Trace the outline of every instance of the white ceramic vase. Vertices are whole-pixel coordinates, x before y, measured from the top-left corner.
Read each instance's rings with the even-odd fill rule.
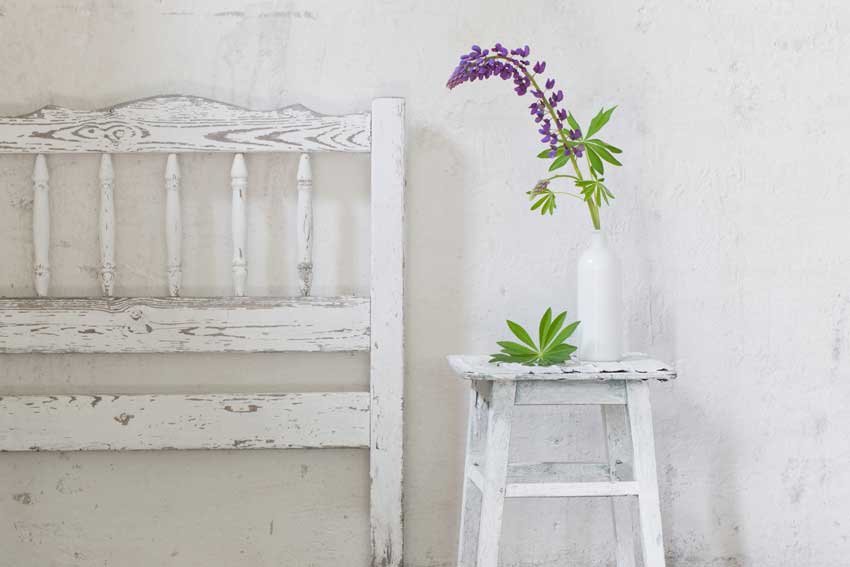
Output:
[[[580,256],[577,269],[577,317],[581,322],[579,326],[579,343],[578,356],[580,360],[598,362],[620,360],[622,353],[622,299],[620,265],[616,256],[608,245],[605,235],[600,230],[594,230],[591,236],[590,246]]]

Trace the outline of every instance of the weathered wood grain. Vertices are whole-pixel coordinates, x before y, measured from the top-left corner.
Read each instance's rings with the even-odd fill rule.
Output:
[[[0,398],[0,451],[154,450],[159,449],[235,449],[315,447],[369,447],[369,396],[367,392],[343,393],[178,395],[105,395],[17,396]]]
[[[236,154],[234,158],[231,170],[232,208],[232,276],[235,296],[240,297],[245,295],[247,275],[246,239],[247,168],[242,154]]]
[[[45,156],[40,154],[36,156],[32,178],[33,184],[33,215],[32,220],[33,242],[33,275],[36,294],[40,297],[47,296],[49,287],[50,277],[49,251],[50,241],[49,173]]]
[[[372,107],[371,202],[371,377],[370,386],[372,399],[370,472],[371,486],[371,538],[373,567],[401,567],[403,560],[403,520],[402,516],[403,452],[404,332],[403,307],[405,156],[404,99],[385,98],[374,100]]]
[[[165,229],[167,260],[166,266],[169,292],[169,296],[176,297],[180,296],[182,284],[182,224],[180,186],[180,170],[177,154],[169,154],[166,165],[165,174],[166,209],[166,224]]]
[[[300,156],[297,174],[297,240],[299,284],[301,296],[310,296],[313,273],[312,248],[313,219],[312,196],[312,189],[313,183],[311,161],[310,155],[305,153]]]
[[[449,355],[448,361],[453,370],[462,378],[470,380],[562,381],[648,380],[652,379],[662,381],[676,379],[676,373],[671,366],[663,362],[642,356],[633,356],[618,362],[594,363],[570,362],[564,365],[544,367],[533,367],[516,364],[492,364],[488,362],[489,357],[484,355]]]
[[[0,353],[245,352],[326,351],[361,351],[369,349],[369,300],[365,298],[340,297],[336,298],[157,298],[107,299],[103,298],[39,299],[0,299]]]
[[[103,295],[110,298],[114,293],[115,270],[115,222],[114,199],[114,171],[110,154],[103,154],[101,161],[99,173],[100,194],[99,211],[99,239],[101,264],[100,271],[101,286]]]
[[[329,151],[370,152],[370,115],[366,113],[331,116],[321,115],[300,105],[265,111],[251,110],[199,97],[189,96],[159,96],[130,102],[101,110],[74,110],[52,106],[19,117],[0,117],[0,153],[74,153],[91,152],[114,153],[149,152],[238,152]]]

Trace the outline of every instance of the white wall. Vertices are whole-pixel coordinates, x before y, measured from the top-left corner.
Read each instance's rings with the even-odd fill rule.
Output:
[[[675,361],[681,373],[678,383],[652,386],[668,561],[674,567],[837,566],[847,562],[850,501],[850,352],[847,159],[850,5],[834,0],[554,2],[366,0],[351,1],[121,0],[0,0],[0,114],[19,114],[48,103],[92,108],[159,93],[195,94],[262,109],[300,102],[328,113],[365,109],[376,95],[404,96],[408,99],[409,161],[407,307],[406,564],[419,567],[453,564],[461,469],[464,390],[445,368],[444,354],[461,351],[489,352],[507,317],[529,322],[548,306],[574,308],[575,258],[587,239],[589,221],[583,207],[565,202],[553,218],[529,214],[523,193],[542,172],[526,107],[502,82],[469,85],[449,93],[442,87],[460,52],[473,42],[530,43],[564,86],[571,109],[585,120],[602,105],[619,104],[606,136],[625,150],[625,166],[608,177],[618,199],[602,218],[625,264],[629,345]],[[0,565],[313,565],[366,564],[367,457],[358,451],[270,452],[3,455],[0,464]],[[346,356],[186,356],[151,357],[25,356],[0,359],[0,392],[143,391],[355,389],[366,385],[366,358]],[[316,158],[317,292],[365,291],[368,280],[368,161],[361,156]],[[511,502],[507,508],[505,566],[608,565],[611,560],[607,507],[603,503]],[[119,294],[164,293],[161,159],[123,156],[117,159]],[[253,294],[294,292],[294,157],[251,158],[249,284]],[[96,294],[95,156],[52,158],[54,291],[66,295]],[[198,156],[184,160],[187,294],[228,293],[228,157]],[[30,160],[2,156],[0,167],[0,294],[29,295]],[[548,412],[514,434],[535,442],[521,458],[599,455],[600,426],[594,410],[568,414]]]

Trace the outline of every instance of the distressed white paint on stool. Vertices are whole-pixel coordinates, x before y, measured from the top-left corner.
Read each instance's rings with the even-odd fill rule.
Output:
[[[177,154],[169,154],[166,165],[165,176],[166,206],[166,227],[165,231],[167,256],[167,274],[169,295],[176,298],[180,295],[182,283],[182,229],[180,183],[180,170]]]
[[[305,153],[300,156],[297,175],[297,239],[299,283],[301,296],[310,296],[313,273],[312,248],[313,222],[312,191],[313,181],[310,155]]]
[[[246,211],[247,185],[247,170],[243,154],[235,154],[231,170],[232,206],[232,235],[233,245],[232,272],[234,292],[235,296],[240,297],[245,295],[247,272],[247,261],[245,252],[246,242]]]
[[[36,293],[40,298],[48,295],[50,276],[49,249],[50,243],[50,233],[49,174],[45,155],[40,154],[36,156],[32,178],[33,182],[33,219],[32,223],[33,237],[33,274]]]
[[[547,368],[489,364],[485,356],[448,356],[454,371],[468,381],[475,403],[470,406],[468,442],[464,473],[464,491],[458,558],[460,567],[497,567],[504,498],[611,497],[617,543],[617,567],[635,567],[630,499],[638,498],[645,567],[665,567],[653,437],[647,379],[668,380],[677,376],[669,365],[644,357],[613,366],[572,364]],[[605,421],[608,463],[526,463],[509,465],[509,442],[515,405],[569,405],[574,404],[601,405]],[[480,428],[482,397],[487,403],[487,437],[482,450],[474,432]],[[633,465],[627,462],[628,436],[624,408],[628,411],[632,442]]]
[[[99,172],[100,192],[99,223],[99,238],[101,263],[100,274],[102,292],[104,296],[111,297],[114,291],[115,269],[114,257],[115,243],[114,180],[114,171],[110,154],[102,154]]]

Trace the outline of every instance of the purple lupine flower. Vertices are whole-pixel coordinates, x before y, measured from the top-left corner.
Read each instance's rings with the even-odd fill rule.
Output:
[[[529,106],[530,115],[534,117],[535,123],[540,125],[538,132],[542,135],[541,142],[550,147],[550,155],[554,156],[558,148],[562,147],[566,155],[570,155],[570,148],[558,142],[568,114],[565,109],[557,107],[565,98],[562,89],[548,95],[539,88],[537,82],[532,83],[533,76],[543,73],[546,68],[546,61],[536,61],[533,66],[529,60],[530,50],[528,45],[509,50],[497,41],[490,50],[474,44],[468,53],[461,55],[459,62],[447,81],[447,87],[452,89],[461,84],[496,77],[506,80],[511,79],[514,84],[514,90],[519,97],[531,93],[536,100]],[[555,86],[555,78],[549,78],[543,83],[546,91],[552,91]],[[550,110],[555,112],[555,116],[547,116]]]

